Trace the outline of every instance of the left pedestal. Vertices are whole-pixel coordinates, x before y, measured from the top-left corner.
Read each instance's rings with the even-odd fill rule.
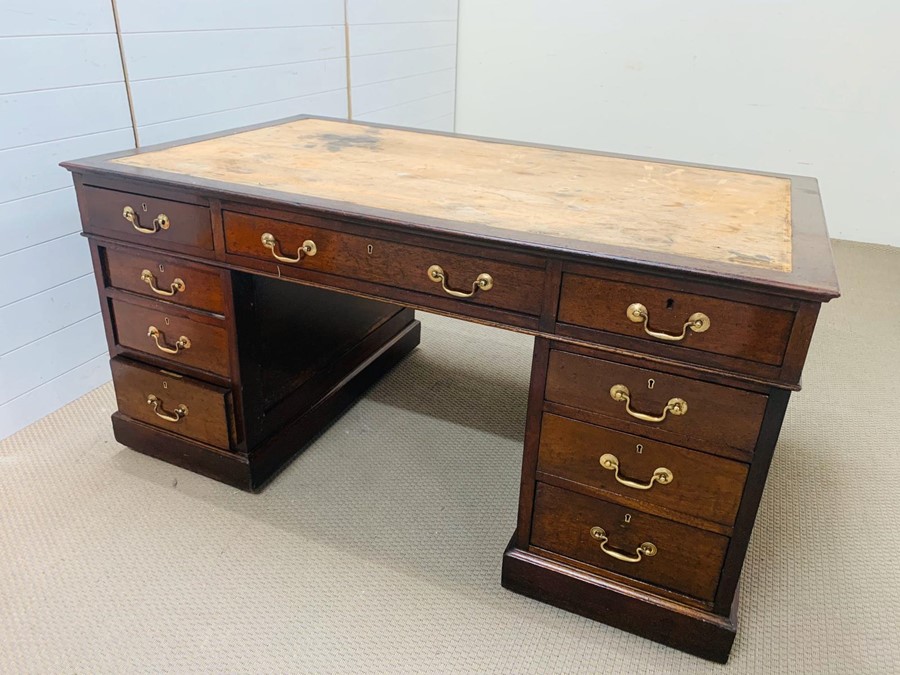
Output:
[[[268,277],[233,272],[164,254],[159,255],[110,243],[95,243],[92,247],[110,351],[118,408],[112,419],[116,439],[128,447],[245,490],[257,491],[366,390],[419,343],[420,325],[411,309]]]

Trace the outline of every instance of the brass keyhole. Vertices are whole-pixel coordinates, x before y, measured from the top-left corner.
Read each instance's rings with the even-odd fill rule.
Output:
[[[168,388],[168,384],[166,380],[162,381],[162,387],[163,389],[167,389]]]
[[[643,445],[639,443],[639,444],[636,445],[636,450],[637,454],[642,454],[643,449]]]
[[[649,378],[647,383],[648,389],[653,389],[655,385],[655,381],[653,378]]]
[[[374,254],[373,253],[373,244],[372,246],[371,244],[367,246],[367,253],[370,255]]]
[[[626,524],[631,522],[631,518],[632,518],[631,514],[626,514],[624,518],[624,521]]]
[[[143,212],[147,212],[148,211],[148,207],[146,203],[142,203],[141,206],[141,208]]]
[[[165,264],[160,263],[158,267],[160,272],[163,273],[165,272],[164,265]]]
[[[170,321],[168,317],[164,317],[164,322],[166,326],[170,325]]]

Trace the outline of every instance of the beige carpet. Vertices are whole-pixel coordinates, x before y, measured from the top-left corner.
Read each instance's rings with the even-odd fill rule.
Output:
[[[718,666],[503,590],[499,583],[501,554],[514,527],[531,340],[523,336],[424,315],[423,345],[351,410],[260,495],[249,495],[127,450],[113,441],[108,418],[115,404],[111,385],[102,387],[0,444],[0,671],[45,673],[214,672],[726,672]],[[745,568],[739,632],[728,670],[733,673],[897,672],[900,654],[900,250],[838,242],[836,251],[844,297],[824,308],[804,376],[804,389],[791,403]]]

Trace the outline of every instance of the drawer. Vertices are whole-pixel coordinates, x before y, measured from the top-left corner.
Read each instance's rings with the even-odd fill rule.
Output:
[[[170,256],[141,252],[106,248],[103,255],[106,269],[106,279],[109,286],[148,297],[221,314],[225,313],[225,298],[222,286],[222,273],[217,269],[194,264]]]
[[[541,312],[544,274],[543,268],[494,261],[488,258],[465,255],[348,234],[334,230],[290,222],[225,211],[223,215],[226,252],[280,265],[282,272],[288,273],[292,269],[318,271],[447,298],[454,297],[459,301],[498,308],[536,316]],[[306,255],[298,250],[307,241],[315,243],[315,255]],[[443,282],[431,276],[429,270],[436,265],[443,269],[445,278]],[[476,279],[485,279],[489,274],[491,286],[475,290]],[[463,299],[448,293],[443,286],[453,291],[472,295]],[[274,255],[301,259],[292,263],[277,260]],[[265,234],[272,236],[271,249],[262,244]]]
[[[660,287],[645,286],[565,273],[562,280],[558,319],[560,323],[590,328],[631,337],[657,344],[677,347],[682,358],[701,359],[704,352],[739,358],[774,366],[781,365],[793,325],[794,313],[790,311],[682,292]],[[697,321],[698,331],[686,325],[691,320]]]
[[[531,540],[532,545],[597,568],[666,588],[701,600],[713,601],[729,538],[538,482],[536,493]]]
[[[728,526],[733,526],[749,467],[742,463],[546,413],[543,417],[537,471],[578,483],[610,494],[630,498]]]
[[[116,343],[125,348],[162,358],[173,363],[193,367],[223,376],[229,377],[229,357],[227,333],[223,320],[192,313],[165,303],[157,303],[156,308],[152,309],[119,300],[112,300],[111,304]]]
[[[209,208],[204,206],[93,187],[86,186],[78,191],[84,231],[152,246],[164,248],[171,245],[209,251],[214,249]]]
[[[230,446],[230,390],[202,382],[176,373],[143,365],[121,358],[111,360],[111,366],[119,411],[135,420],[227,450]]]
[[[767,402],[767,396],[739,389],[552,349],[550,354],[545,395],[546,400],[603,415],[611,426],[674,444],[699,447],[716,453],[723,445],[747,454],[754,450]]]

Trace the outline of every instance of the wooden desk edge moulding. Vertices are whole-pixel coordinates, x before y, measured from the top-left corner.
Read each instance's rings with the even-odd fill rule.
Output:
[[[64,163],[73,175],[85,235],[90,244],[119,408],[112,417],[116,440],[131,448],[249,491],[257,491],[356,398],[420,343],[417,308],[535,336],[516,530],[503,557],[503,587],[708,659],[726,662],[736,633],[737,584],[790,393],[797,390],[820,304],[840,295],[816,180],[311,117],[300,116],[210,136]]]

